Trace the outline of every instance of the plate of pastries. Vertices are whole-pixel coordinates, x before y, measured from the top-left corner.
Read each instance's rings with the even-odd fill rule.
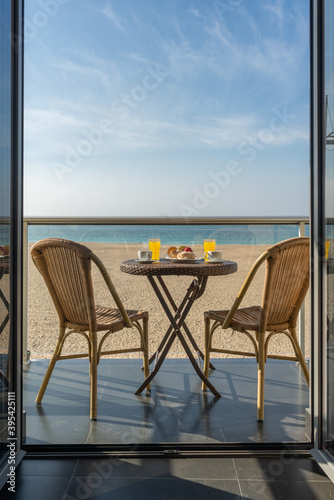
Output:
[[[177,247],[173,246],[167,250],[167,254],[166,259],[179,263],[194,263],[201,259],[198,259],[193,251],[190,246],[181,246]]]

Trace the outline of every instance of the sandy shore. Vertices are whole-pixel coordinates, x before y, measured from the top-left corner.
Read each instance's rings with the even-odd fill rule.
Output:
[[[126,274],[120,271],[120,263],[126,259],[136,258],[138,249],[146,249],[143,245],[131,244],[126,245],[99,243],[86,243],[104,263],[126,308],[131,309],[145,309],[149,311],[150,318],[149,329],[149,347],[151,354],[155,351],[168,326],[168,321],[164,312],[147,279],[143,277]],[[188,326],[201,349],[204,343],[204,330],[203,311],[210,309],[225,309],[231,306],[254,260],[266,249],[266,245],[249,246],[243,245],[226,245],[222,248],[223,258],[238,262],[238,272],[230,276],[214,277],[209,278],[205,293],[194,305],[186,321]],[[34,265],[29,257],[28,278],[28,347],[32,359],[49,358],[55,346],[58,334],[58,317],[44,282]],[[254,280],[243,302],[243,306],[258,305],[261,301],[264,273],[263,265]],[[167,276],[165,280],[176,302],[180,302],[191,279],[186,277]],[[94,268],[93,275],[97,304],[115,307],[98,271]],[[248,349],[250,342],[244,335],[228,331],[228,335],[221,336],[222,329],[217,329],[216,340],[225,338],[225,346],[231,345],[233,349]],[[121,348],[135,344],[137,336],[136,329],[122,331],[114,335],[109,343],[110,348]],[[84,339],[77,333],[67,339],[63,353],[86,352],[87,347]],[[293,353],[289,342],[284,335],[279,335],[271,341],[271,352],[285,354]],[[185,357],[181,343],[176,339],[169,354],[170,357]],[[306,355],[309,356],[309,299],[306,303]],[[195,245],[194,250],[197,256],[202,256],[202,247]],[[162,247],[161,256],[166,255],[167,247]],[[125,357],[138,357],[135,353]],[[233,343],[230,342],[233,334]]]

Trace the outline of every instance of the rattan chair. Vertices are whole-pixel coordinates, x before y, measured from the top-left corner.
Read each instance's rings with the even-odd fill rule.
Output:
[[[309,238],[303,237],[298,237],[283,241],[268,248],[257,260],[252,267],[231,309],[220,311],[208,311],[204,312],[205,330],[205,349],[204,374],[209,377],[210,352],[257,357],[258,369],[257,417],[260,422],[264,417],[264,389],[265,361],[270,358],[299,361],[302,370],[307,383],[309,386],[309,372],[303,355],[297,339],[296,328],[298,314],[307,292],[309,284]],[[230,328],[247,336],[252,342],[254,349],[254,353],[219,348],[213,346],[213,334],[220,325],[224,329]],[[240,304],[246,293],[258,269],[266,261],[266,272],[261,306],[255,306],[239,309]],[[271,338],[278,333],[285,334],[290,340],[294,350],[295,356],[268,355],[268,345]],[[204,383],[201,389],[206,390]]]
[[[88,357],[90,365],[90,419],[97,419],[97,367],[102,355],[118,354],[133,352],[142,352],[145,378],[149,375],[148,353],[148,312],[139,310],[125,310],[107,271],[100,259],[88,248],[80,244],[68,240],[53,238],[48,238],[34,244],[31,250],[33,261],[45,280],[59,317],[60,330],[58,340],[51,360],[36,399],[36,403],[40,404],[43,397],[56,362],[62,359],[67,359]],[[123,329],[136,327],[140,335],[140,346],[124,349],[102,351],[103,344],[110,335]],[[95,305],[91,272],[91,262],[94,262],[101,273],[118,309]],[[61,355],[64,344],[69,335],[76,333],[83,335],[88,345],[88,350],[86,354]],[[100,339],[97,332],[104,332]]]

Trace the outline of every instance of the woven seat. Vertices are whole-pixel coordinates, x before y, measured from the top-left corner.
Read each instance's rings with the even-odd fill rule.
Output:
[[[248,308],[237,310],[233,317],[233,320],[230,326],[233,330],[241,331],[240,330],[248,329],[256,331],[259,323],[261,308],[260,306],[253,306]],[[229,311],[209,311],[205,313],[205,317],[209,316],[211,320],[215,320],[222,324],[225,320],[227,316]]]
[[[57,343],[47,371],[36,399],[36,403],[41,403],[56,362],[62,359],[67,359],[88,357],[90,365],[90,419],[96,419],[97,413],[97,369],[101,356],[134,352],[142,352],[145,378],[149,375],[148,350],[148,312],[140,310],[125,310],[107,271],[98,257],[88,248],[72,241],[54,238],[48,238],[34,244],[31,250],[31,255],[36,266],[44,278],[58,314],[60,329]],[[103,344],[110,335],[123,329],[135,327],[139,333],[139,346],[125,349],[102,351]],[[95,305],[91,271],[92,261],[98,267],[118,309]],[[68,335],[79,333],[85,337],[88,347],[87,354],[73,354],[64,356],[60,355]],[[99,340],[97,332],[104,332]]]
[[[209,376],[210,353],[213,352],[255,357],[258,364],[258,387],[257,418],[261,421],[264,417],[264,383],[265,363],[268,357],[270,358],[299,361],[308,386],[309,384],[309,372],[297,338],[296,330],[298,314],[307,292],[309,284],[309,238],[299,237],[283,241],[268,248],[256,261],[250,271],[234,303],[230,310],[208,311],[204,312],[205,328],[205,348],[204,375]],[[246,352],[220,348],[213,343],[214,333],[220,326],[224,329],[230,328],[247,336],[253,344],[254,352]],[[244,308],[239,307],[258,269],[266,261],[266,272],[261,305]],[[284,334],[289,338],[294,350],[295,356],[268,355],[268,346],[271,339],[275,334]],[[204,383],[202,387],[206,391]]]
[[[96,305],[95,310],[97,325],[97,331],[109,330],[113,333],[122,330],[124,327],[124,320],[122,315],[118,309],[115,309]],[[148,311],[126,310],[127,314],[132,322],[140,320],[148,317]],[[68,328],[74,329],[78,329],[78,324],[70,322],[66,322],[65,325]],[[82,324],[79,329],[85,331],[89,330],[89,324]]]

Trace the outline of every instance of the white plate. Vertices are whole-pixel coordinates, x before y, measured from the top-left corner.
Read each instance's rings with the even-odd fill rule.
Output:
[[[224,261],[224,259],[215,259],[217,260],[212,260],[206,261],[203,263],[223,263]]]
[[[169,260],[176,263],[197,263],[202,260],[201,258],[191,259],[184,259],[172,258],[167,255],[165,258],[167,260]]]
[[[156,262],[153,260],[145,260],[135,259],[136,262],[145,263],[145,264],[150,263]]]

